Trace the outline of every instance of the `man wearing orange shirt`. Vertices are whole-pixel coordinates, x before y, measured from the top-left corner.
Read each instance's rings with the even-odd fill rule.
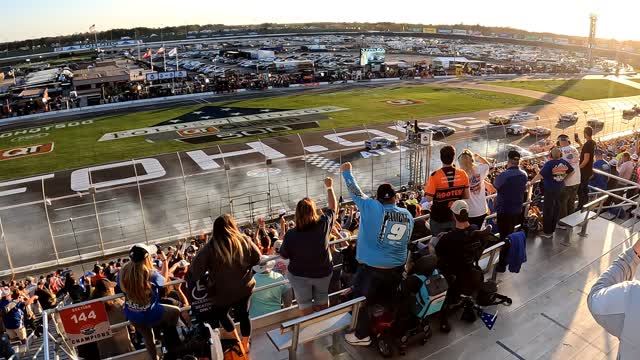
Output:
[[[467,175],[463,170],[457,169],[453,166],[455,155],[455,148],[447,144],[440,151],[440,158],[443,166],[431,174],[425,187],[425,195],[428,201],[432,203],[429,222],[432,235],[435,236],[440,233],[449,231],[454,228],[454,224],[452,214],[450,207],[454,201],[469,198],[469,180]]]

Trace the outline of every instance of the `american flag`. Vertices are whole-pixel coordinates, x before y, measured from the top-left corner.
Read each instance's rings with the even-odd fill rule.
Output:
[[[496,315],[486,312],[480,308],[478,310],[478,315],[488,329],[491,331],[496,321],[498,313],[494,314]]]
[[[261,114],[266,114],[272,112],[286,111],[291,109],[260,108],[241,108],[225,106],[204,106],[194,111],[183,115],[178,118],[165,121],[153,126],[171,125],[187,123],[197,121],[208,120],[238,116],[243,116]]]

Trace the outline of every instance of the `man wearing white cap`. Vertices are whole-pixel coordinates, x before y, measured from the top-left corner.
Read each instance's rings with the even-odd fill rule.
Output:
[[[258,291],[254,291],[251,297],[249,314],[251,319],[275,311],[280,310],[283,303],[285,307],[291,306],[293,295],[290,287],[287,283],[281,285]],[[263,286],[283,281],[284,277],[279,273],[272,271],[275,264],[275,260],[269,260],[269,256],[262,255],[260,264],[253,267],[255,273],[254,278],[256,283],[255,288],[259,288]]]

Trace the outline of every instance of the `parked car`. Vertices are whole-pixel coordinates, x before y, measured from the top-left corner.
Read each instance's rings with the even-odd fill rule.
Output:
[[[592,118],[587,121],[587,125],[593,128],[605,127],[604,126],[604,121],[597,118]]]
[[[567,113],[561,114],[558,120],[560,122],[574,122],[578,120],[578,116],[577,112],[573,112],[571,113]]]
[[[397,142],[396,140],[383,137],[375,137],[369,140],[365,140],[364,145],[365,145],[365,149],[369,150],[373,149],[392,148],[396,147],[397,146]]]
[[[507,134],[512,135],[524,135],[528,133],[529,128],[523,125],[517,124],[511,124],[506,127],[506,130]]]
[[[550,150],[555,145],[554,141],[548,138],[547,138],[540,140],[533,144],[528,147],[528,150],[535,154],[536,153],[542,153]]]
[[[535,126],[537,127],[530,128],[528,131],[529,135],[536,136],[544,136],[549,135],[551,134],[551,130],[548,128],[541,126]]]

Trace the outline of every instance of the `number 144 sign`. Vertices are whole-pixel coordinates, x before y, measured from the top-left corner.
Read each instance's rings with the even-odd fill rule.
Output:
[[[60,316],[66,333],[71,345],[76,346],[101,340],[112,336],[110,325],[105,308],[104,303],[100,302],[95,302],[89,304],[68,308],[60,311]]]

